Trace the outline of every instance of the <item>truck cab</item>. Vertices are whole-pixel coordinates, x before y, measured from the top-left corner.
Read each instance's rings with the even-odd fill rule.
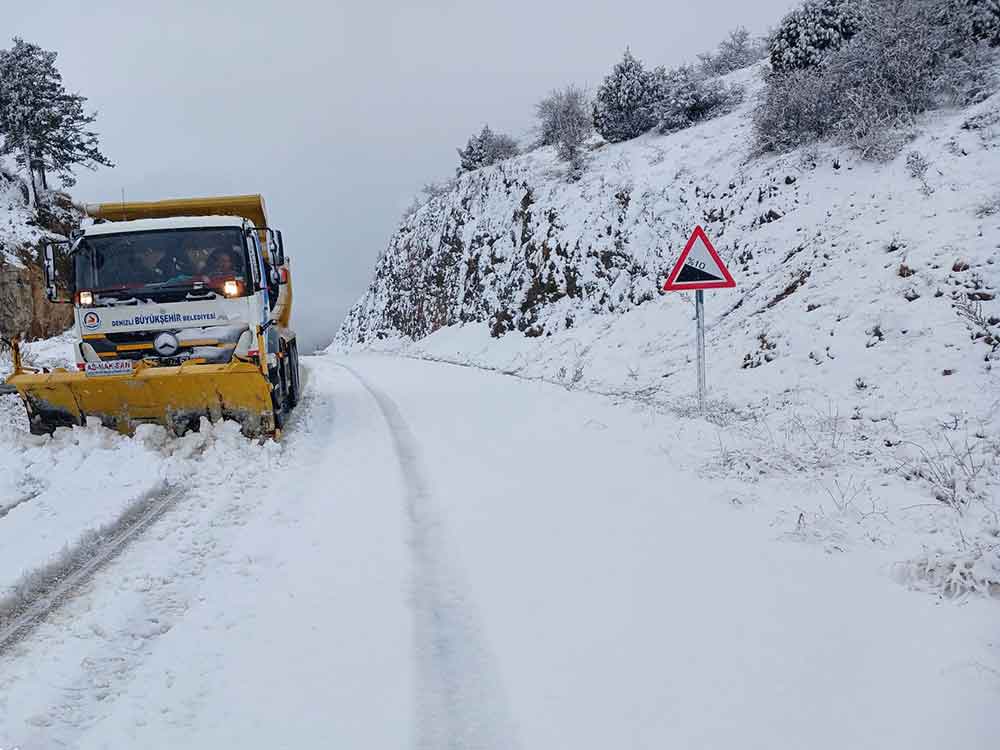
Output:
[[[77,333],[76,360],[79,371],[98,370],[103,362],[144,360],[154,365],[177,365],[196,358],[216,365],[260,355],[255,330],[268,324],[280,296],[280,272],[282,257],[276,267],[265,258],[256,227],[245,218],[221,217],[182,217],[99,223],[82,229],[72,244],[70,257],[73,267],[73,297]],[[267,350],[263,353],[272,363],[279,349],[277,327],[270,325],[264,340]]]

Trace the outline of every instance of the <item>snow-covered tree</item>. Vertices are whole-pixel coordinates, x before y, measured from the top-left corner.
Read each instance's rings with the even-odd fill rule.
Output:
[[[743,90],[735,86],[728,86],[717,80],[706,78],[692,66],[683,66],[670,70],[659,68],[654,71],[656,82],[657,100],[654,106],[660,132],[665,133],[688,127],[696,122],[724,113],[742,100]]]
[[[646,70],[627,48],[622,60],[616,64],[597,90],[593,107],[593,121],[595,129],[609,142],[619,142],[633,138],[651,129],[657,123],[654,108],[657,98],[656,83],[654,73]]]
[[[593,125],[590,109],[586,94],[583,90],[570,84],[563,89],[553,91],[536,105],[536,115],[539,121],[541,145],[551,145],[556,146],[559,157],[576,169],[581,167],[581,147],[592,131]]]
[[[974,38],[986,41],[992,46],[1000,46],[1000,0],[959,0],[967,17],[968,30]]]
[[[26,172],[30,204],[36,206],[38,187],[47,188],[47,172],[57,174],[65,186],[75,184],[73,168],[79,165],[94,169],[97,165],[112,166],[111,162],[99,151],[97,134],[86,128],[97,118],[95,114],[86,114],[83,108],[85,97],[66,92],[61,75],[55,65],[56,53],[44,50],[19,38],[14,38],[12,48],[0,51],[0,134],[3,140],[0,146],[0,155],[14,155],[16,165]]]
[[[722,75],[747,67],[767,56],[768,50],[766,40],[753,38],[748,30],[741,26],[729,32],[728,36],[719,44],[717,49],[711,53],[702,53],[698,55],[700,68],[703,73],[713,76]]]
[[[907,139],[919,114],[944,104],[961,104],[976,101],[986,87],[982,79],[993,71],[991,61],[976,54],[975,45],[969,43],[966,19],[956,12],[962,0],[869,0],[856,5],[858,30],[849,43],[824,51],[821,64],[777,72],[770,76],[765,97],[755,113],[755,129],[760,150],[786,150],[819,138],[835,137],[868,158],[885,159],[894,157]]]
[[[486,124],[480,133],[471,137],[468,141],[465,149],[458,149],[460,165],[457,170],[459,174],[479,169],[518,155],[519,151],[516,141],[508,135],[495,132]]]
[[[859,0],[808,0],[802,6],[786,15],[771,38],[769,55],[772,68],[776,73],[816,66],[825,54],[837,48],[860,30]]]

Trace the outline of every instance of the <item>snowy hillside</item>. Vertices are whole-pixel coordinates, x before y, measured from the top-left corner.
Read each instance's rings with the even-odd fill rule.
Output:
[[[750,113],[759,70],[748,69],[730,77],[751,89],[746,104],[728,116],[667,136],[652,135],[596,149],[581,181],[569,184],[549,148],[462,177],[452,192],[434,199],[401,225],[376,269],[372,286],[345,321],[335,348],[379,348],[480,366],[633,399],[680,416],[691,416],[694,403],[693,295],[657,291],[695,224],[702,224],[738,280],[738,289],[707,292],[709,387],[712,454],[697,459],[766,488],[805,478],[801,508],[785,508],[800,529],[837,526],[837,534],[879,543],[913,529],[912,548],[899,554],[914,562],[915,582],[959,589],[1000,587],[998,496],[1000,492],[1000,300],[1000,95],[962,110],[927,115],[914,139],[892,163],[876,164],[829,145],[766,158],[750,157]]]

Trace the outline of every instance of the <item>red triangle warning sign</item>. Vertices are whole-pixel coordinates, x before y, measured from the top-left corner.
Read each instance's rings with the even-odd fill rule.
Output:
[[[663,287],[664,291],[681,291],[735,287],[736,283],[700,225],[697,225]]]

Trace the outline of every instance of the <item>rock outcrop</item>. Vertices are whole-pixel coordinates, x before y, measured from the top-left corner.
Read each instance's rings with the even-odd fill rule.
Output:
[[[72,322],[72,307],[68,305],[55,305],[48,302],[45,292],[43,271],[40,264],[42,249],[46,240],[66,237],[72,228],[78,225],[80,214],[66,195],[59,193],[49,194],[45,205],[36,213],[29,210],[22,182],[12,175],[0,171],[0,334],[4,337],[18,336],[28,339],[46,338],[64,331]]]

